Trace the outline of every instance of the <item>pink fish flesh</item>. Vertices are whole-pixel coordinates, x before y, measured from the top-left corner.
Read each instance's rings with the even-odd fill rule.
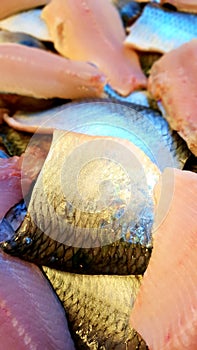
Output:
[[[32,264],[27,263],[19,259],[11,257],[0,251],[0,278],[1,282],[0,287],[0,349],[3,350],[68,350],[74,350],[74,346],[68,328],[67,322],[64,311],[52,288],[44,277],[39,268]]]
[[[19,44],[9,43],[9,44],[0,44],[0,89],[1,91],[40,98],[51,98],[56,97],[68,99],[87,97],[92,97],[101,96],[103,91],[103,87],[105,83],[105,77],[97,68],[87,63],[72,61],[49,52],[32,47],[27,47]]]
[[[169,123],[172,129],[176,130],[187,143],[191,151],[197,156],[197,92],[196,88],[197,82],[197,39],[195,39],[166,54],[153,64],[149,79],[148,88],[153,97],[161,102],[164,110],[164,116]]]
[[[197,350],[197,269],[196,271],[197,262],[197,174],[191,172],[178,170],[168,168],[164,171],[161,181],[161,186],[156,187],[156,198],[161,194],[156,216],[155,230],[153,240],[153,249],[149,264],[144,276],[131,316],[131,324],[142,336],[151,350]]]
[[[121,19],[117,10],[113,4],[109,1],[103,0],[96,0],[92,1],[88,0],[83,1],[69,0],[52,0],[44,9],[42,13],[42,17],[47,24],[56,49],[64,56],[76,60],[94,63],[97,66],[104,72],[108,79],[109,84],[122,95],[127,95],[135,89],[146,86],[146,78],[142,72],[137,54],[133,50],[125,48],[123,44],[125,37],[125,33]]]
[[[50,0],[8,0],[4,1],[1,1],[0,12],[0,19],[3,18],[7,17],[15,13],[32,8],[47,4]]]
[[[7,159],[5,158],[0,158],[0,194],[1,192],[0,201],[0,221],[11,207],[12,207],[22,199],[29,191],[31,185],[33,181],[37,176],[43,164],[46,157],[46,152],[38,147],[34,146],[35,147],[28,147],[27,152],[20,157],[16,156]],[[25,158],[28,154],[28,164],[23,165],[23,169],[21,173],[21,168],[23,161],[25,155]]]

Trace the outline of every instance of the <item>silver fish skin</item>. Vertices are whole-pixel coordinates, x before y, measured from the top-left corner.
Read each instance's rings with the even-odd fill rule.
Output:
[[[0,220],[0,243],[5,242],[3,241],[9,240],[13,238],[15,234],[15,230],[14,232],[13,228],[7,219],[3,218],[4,219]]]
[[[126,27],[132,24],[140,15],[142,11],[142,7],[141,4],[135,1],[129,1],[128,3],[122,4],[119,0],[119,4],[117,4],[120,14],[121,17],[125,27]]]
[[[27,212],[26,202],[22,201],[9,210],[5,217],[5,218],[9,223],[15,232],[18,228],[19,228],[23,221]]]
[[[1,221],[0,219],[0,243],[10,239],[14,237],[15,233],[15,232],[19,227],[24,219],[27,212],[25,203],[22,201],[12,208],[9,211],[6,215]],[[9,158],[9,156],[4,150],[0,149],[0,158],[4,158],[5,159]]]
[[[118,95],[108,86],[106,91],[110,94],[113,99],[103,99],[83,100],[76,102],[68,103],[58,107],[49,109],[45,111],[36,113],[25,113],[21,112],[17,113],[13,116],[16,122],[22,125],[23,130],[40,133],[46,132],[51,133],[56,128],[63,130],[68,130],[89,135],[100,136],[113,136],[129,140],[143,150],[146,155],[162,170],[167,167],[174,167],[182,169],[190,154],[191,154],[186,144],[179,135],[170,128],[166,120],[162,117],[160,112],[138,104],[143,100],[143,104],[149,103],[144,92],[137,92],[129,96],[132,100],[124,100]]]
[[[70,330],[77,349],[84,350],[143,350],[148,349],[145,343],[133,328],[129,327],[129,321],[130,313],[140,285],[141,276],[108,276],[98,275],[100,276],[79,275],[62,272],[45,267],[42,267],[45,273],[63,304],[68,318]]]
[[[27,46],[34,47],[46,50],[46,46],[39,40],[30,35],[24,33],[16,32],[10,32],[6,30],[0,30],[0,44],[3,43],[16,43]]]
[[[120,201],[115,201],[116,219],[111,221],[113,216],[107,217],[100,215],[81,215],[81,211],[70,201],[65,200],[60,193],[61,187],[58,182],[53,180],[61,169],[62,163],[58,163],[63,153],[65,157],[64,147],[62,143],[60,152],[54,153],[55,148],[51,147],[52,153],[51,163],[46,173],[48,179],[46,183],[52,195],[54,203],[60,211],[58,215],[52,211],[46,200],[42,185],[42,178],[36,183],[26,218],[13,239],[2,244],[2,248],[13,254],[35,262],[41,265],[47,265],[73,272],[90,274],[94,273],[113,274],[140,274],[145,271],[151,252],[151,230],[153,219],[153,208],[149,196],[145,195],[138,203],[143,209],[132,221],[132,225],[129,217],[124,217],[124,224],[117,220],[118,216],[125,212]],[[168,125],[159,113],[152,117],[152,111],[141,107],[144,115],[129,107],[119,103],[91,101],[65,105],[56,111],[50,120],[48,113],[45,113],[48,126],[52,121],[57,127],[57,121],[66,121],[66,129],[92,135],[107,135],[119,137],[131,141],[153,157],[163,167],[167,164],[173,164],[171,152],[172,146],[168,141],[162,145],[162,132],[165,138],[169,134]],[[91,247],[79,247],[78,242],[84,234],[78,228],[82,224],[83,228],[98,226],[98,221],[102,232],[106,229],[106,238],[110,232],[121,232],[123,236],[109,245],[106,241],[104,246]],[[69,239],[76,237],[77,246],[64,241]],[[126,234],[127,228],[132,226],[132,237]],[[69,182],[71,187],[74,177],[71,166],[70,173],[72,178]],[[152,126],[158,122],[161,133]],[[151,174],[150,179],[153,186],[155,176]],[[38,228],[36,224],[37,219],[40,223]],[[63,235],[66,227],[66,236]],[[52,145],[56,144],[55,138]],[[166,144],[169,147],[166,152]],[[109,172],[113,174],[112,168]],[[61,219],[58,219],[60,213]]]
[[[3,149],[0,149],[0,158],[6,159],[10,157],[9,156]]]
[[[131,107],[133,103],[134,104],[144,107],[155,109],[159,110],[158,109],[157,102],[151,98],[151,97],[148,91],[147,90],[143,90],[135,91],[128,95],[129,96],[124,97],[120,95],[107,84],[106,86],[105,84],[104,90],[107,96],[113,101],[119,101],[125,103],[131,103]]]
[[[148,4],[144,9],[141,16],[137,19],[135,23],[129,28],[130,32],[126,38],[124,43],[126,46],[135,48],[139,50],[146,51],[151,51],[164,53],[176,48],[189,41],[197,37],[197,15],[167,10],[161,8],[155,4]]]
[[[15,232],[20,226],[22,223],[24,219],[27,212],[26,205],[24,201],[22,201],[12,208],[9,211],[6,215],[1,221],[0,219],[0,241],[1,243],[7,240],[14,238]]]
[[[16,233],[14,238],[2,244],[2,248],[12,254],[28,260],[33,261],[40,265],[52,266],[67,271],[90,274],[141,274],[145,271],[150,256],[152,243],[151,231],[154,213],[153,206],[153,188],[159,177],[159,170],[144,153],[134,146],[135,154],[128,148],[122,146],[121,142],[131,147],[129,142],[120,140],[117,144],[117,139],[96,137],[80,134],[68,133],[60,130],[54,132],[51,148],[34,188],[28,208],[28,212],[23,223]]]

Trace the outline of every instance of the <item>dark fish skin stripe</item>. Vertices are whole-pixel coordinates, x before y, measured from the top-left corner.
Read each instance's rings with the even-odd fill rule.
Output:
[[[92,248],[78,248],[70,247],[55,241],[38,229],[31,220],[31,219],[28,213],[25,220],[13,239],[1,244],[1,248],[6,252],[37,264],[52,267],[58,269],[75,273],[96,274],[117,274],[121,275],[136,274],[143,274],[147,267],[151,253],[151,248],[143,246],[137,243],[135,244],[119,240],[107,246]]]
[[[46,46],[39,40],[35,38],[30,35],[24,33],[18,32],[10,32],[6,30],[0,30],[0,43],[5,43],[9,42],[10,43],[16,43],[27,46],[31,47],[35,47],[44,50],[46,50]]]

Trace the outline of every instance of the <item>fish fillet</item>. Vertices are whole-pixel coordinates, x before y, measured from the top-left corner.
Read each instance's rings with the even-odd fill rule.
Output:
[[[0,17],[1,19],[9,16],[15,13],[29,9],[36,7],[38,7],[42,5],[46,5],[50,0],[7,0],[5,1],[1,1],[0,13]]]
[[[142,282],[131,316],[131,324],[142,336],[151,350],[197,350],[197,272],[196,268],[197,264],[197,174],[191,172],[178,170],[167,168],[162,175],[160,186],[156,187],[156,198],[159,198],[159,192],[161,192],[161,198],[156,215],[155,230],[153,240],[153,249],[150,261]],[[162,212],[166,202],[166,195],[173,189],[168,212],[164,218]]]
[[[197,1],[195,0],[160,0],[161,5],[162,4],[167,3],[172,5],[176,7],[179,11],[183,11],[197,13]]]
[[[74,350],[74,346],[68,328],[67,322],[64,311],[58,299],[53,290],[39,269],[35,266],[22,261],[16,258],[9,257],[4,253],[0,251],[0,278],[1,282],[0,287],[0,336],[1,340],[0,345],[0,350],[39,350],[43,349],[52,350],[56,349],[61,350]]]
[[[0,201],[0,221],[12,206],[22,200],[24,196],[28,193],[31,185],[33,181],[37,176],[41,168],[43,163],[46,156],[46,152],[41,150],[39,147],[31,147],[27,149],[26,157],[28,155],[29,160],[29,164],[26,163],[26,167],[21,170],[21,165],[24,158],[24,154],[20,157],[16,156],[6,159],[0,159],[0,194],[1,192]]]
[[[178,131],[180,135],[187,143],[191,151],[197,156],[197,116],[196,112],[197,108],[197,91],[196,87],[197,83],[197,67],[196,63],[197,57],[197,38],[188,43],[181,46],[181,47],[166,54],[153,65],[149,79],[149,90],[153,97],[161,102],[164,109],[164,116],[167,120],[172,128]]]
[[[28,47],[18,44],[0,44],[0,90],[4,92],[15,93],[22,95],[40,98],[50,98],[57,97],[70,99],[74,98],[91,97],[101,96],[105,82],[105,77],[97,68],[87,63],[72,61],[49,52],[32,47]]]
[[[16,156],[9,159],[0,159],[0,191],[1,195],[0,200],[0,220],[1,220],[9,209],[23,198],[21,186],[21,170],[18,164],[19,159],[20,158]]]
[[[170,11],[151,4],[144,7],[144,9],[141,16],[136,21],[129,29],[129,34],[126,38],[124,42],[125,46],[128,47],[133,48],[144,51],[148,51],[159,52],[163,53],[168,52],[197,37],[197,15],[191,14],[182,13],[174,11]]]
[[[64,56],[76,60],[94,63],[105,73],[108,79],[108,83],[121,94],[127,95],[135,89],[146,86],[146,79],[140,67],[138,56],[134,51],[124,48],[123,43],[125,36],[124,28],[117,10],[109,1],[103,0],[87,0],[83,1],[69,0],[52,0],[44,9],[42,13],[42,17],[47,24],[56,49]]]

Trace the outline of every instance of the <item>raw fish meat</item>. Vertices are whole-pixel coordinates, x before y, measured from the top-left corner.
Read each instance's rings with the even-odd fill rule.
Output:
[[[19,163],[19,157],[16,156],[9,159],[0,159],[0,194],[1,192],[0,201],[0,220],[2,220],[7,211],[14,205],[20,201],[23,198],[21,186],[21,169]],[[30,184],[29,182],[29,186],[30,188]]]
[[[155,195],[158,205],[156,212],[156,221],[154,226],[153,245],[153,249],[150,261],[142,282],[131,316],[131,324],[141,335],[146,342],[150,350],[197,350],[197,272],[196,268],[197,264],[197,174],[190,172],[167,168],[163,173],[160,184],[156,186]],[[166,213],[166,204],[169,210]],[[169,200],[166,201],[166,195]]]
[[[196,63],[197,59],[197,38],[188,43],[181,46],[181,47],[166,54],[153,65],[149,79],[149,90],[153,97],[161,102],[163,113],[170,125],[172,129],[176,130],[185,141],[186,141],[189,148],[196,156],[197,154],[197,89],[196,90],[197,82],[197,67]]]
[[[26,163],[26,168],[21,169],[21,165],[25,156],[23,154],[21,157],[15,156],[7,159],[0,158],[0,194],[1,192],[0,201],[0,220],[2,220],[4,216],[8,211],[12,207],[17,203],[20,202],[23,197],[26,196],[30,189],[31,185],[33,181],[37,176],[44,162],[47,153],[38,147],[29,147],[26,153],[26,157],[28,154],[29,164]]]
[[[168,52],[197,37],[197,15],[193,14],[182,13],[161,8],[155,5],[149,4],[144,9],[141,16],[137,19],[135,23],[129,28],[130,33],[126,38],[124,42],[126,47],[133,48],[144,51],[148,51],[159,52],[163,53]]]
[[[39,350],[43,349],[52,350],[56,349],[61,350],[74,350],[74,345],[69,332],[65,313],[60,303],[51,286],[38,267],[16,258],[11,257],[0,251],[0,340],[0,350]]]
[[[4,1],[5,0],[1,1],[0,13],[0,17],[1,19],[9,16],[15,13],[25,10],[41,6],[46,4],[51,0],[8,0]]]
[[[40,98],[53,98],[53,97],[68,98],[97,97],[102,95],[105,78],[103,74],[95,67],[87,63],[72,61],[49,52],[31,47],[27,47],[23,45],[9,43],[11,44],[0,44],[0,90],[4,92],[15,93],[22,95]]]
[[[109,1],[103,0],[96,0],[92,1],[88,0],[83,1],[69,0],[52,0],[44,9],[42,13],[42,17],[47,24],[56,49],[64,56],[76,60],[90,62],[96,65],[104,72],[108,79],[109,84],[122,95],[127,95],[135,89],[146,86],[146,78],[143,73],[140,66],[138,56],[134,51],[126,49],[123,45],[125,37],[125,33],[121,19],[117,10]]]

